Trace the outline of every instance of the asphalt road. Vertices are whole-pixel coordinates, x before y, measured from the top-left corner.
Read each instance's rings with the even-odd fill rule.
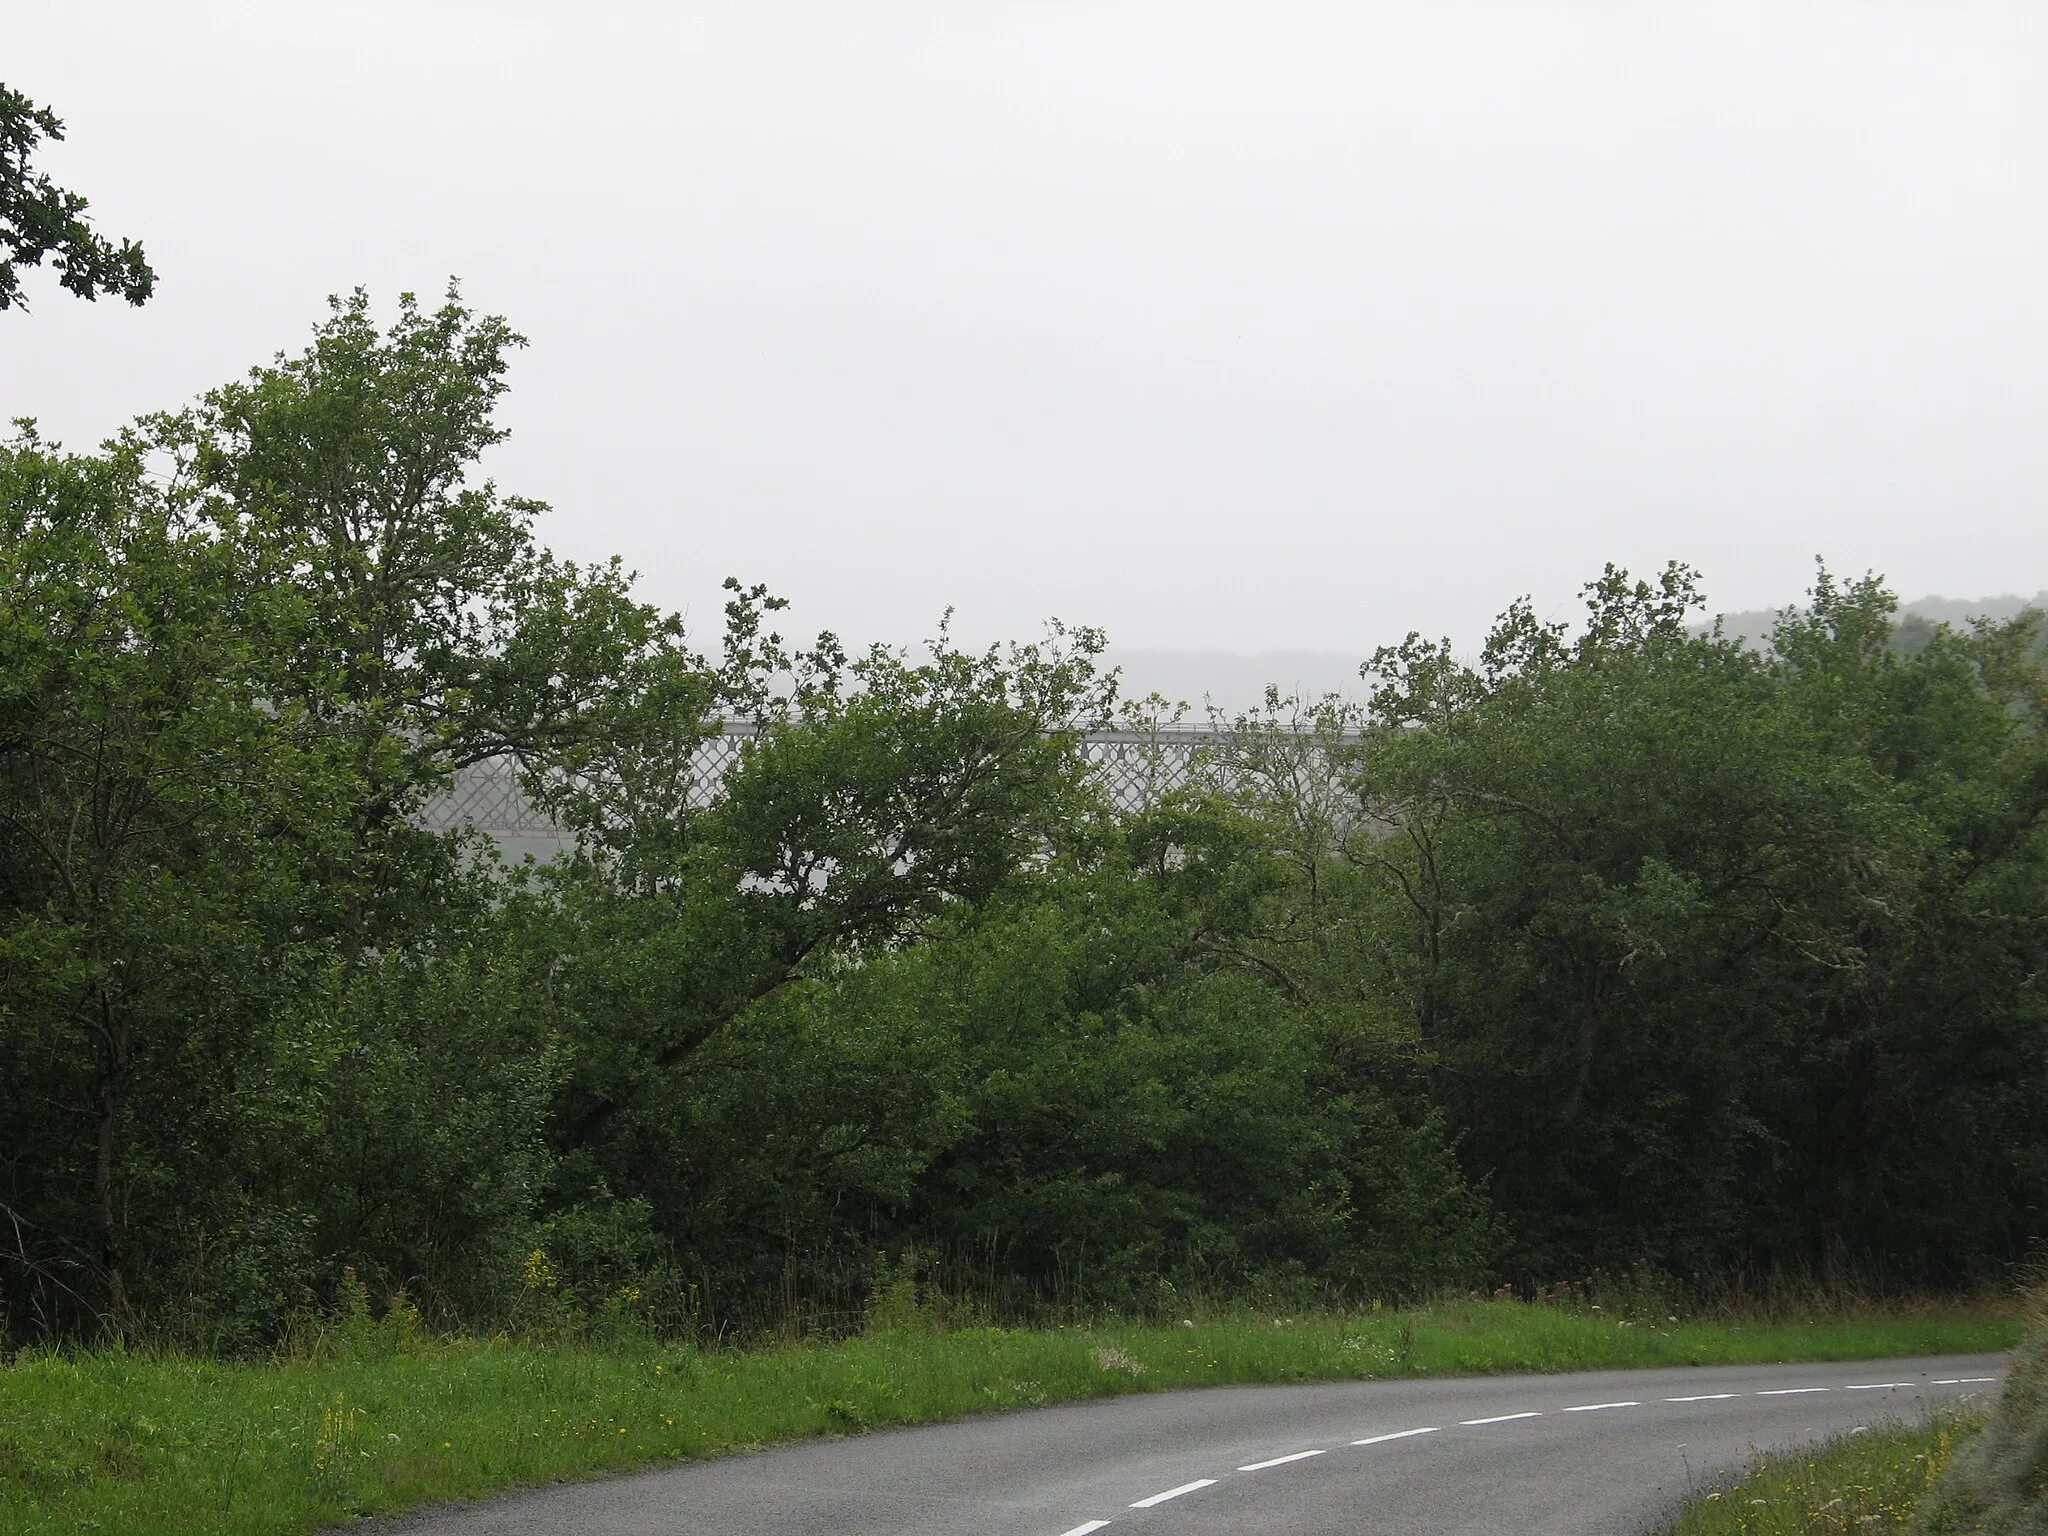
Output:
[[[384,1528],[410,1536],[1057,1536],[1267,1532],[1326,1536],[1640,1536],[1668,1517],[1690,1490],[1745,1465],[1753,1454],[1925,1414],[1931,1406],[1994,1391],[2004,1356],[1964,1356],[1892,1361],[1214,1389],[1106,1399],[798,1446],[413,1514]]]

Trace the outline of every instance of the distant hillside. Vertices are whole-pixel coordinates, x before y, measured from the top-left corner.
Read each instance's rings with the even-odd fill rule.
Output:
[[[1961,627],[1974,618],[2005,619],[2014,617],[2029,608],[2048,610],[2048,591],[2041,591],[2030,598],[2012,594],[1976,599],[1954,599],[1931,595],[1901,605],[1901,618],[1916,617],[1931,623],[1947,623]],[[1776,623],[1777,610],[1749,610],[1718,615],[1728,635],[1761,645]]]
[[[1369,647],[1356,654],[1332,651],[1278,650],[1249,654],[1218,650],[1111,649],[1106,660],[1123,670],[1123,697],[1138,700],[1154,692],[1171,701],[1188,703],[1193,718],[1202,718],[1208,706],[1230,715],[1258,707],[1269,684],[1285,694],[1314,698],[1333,693],[1359,700],[1367,693],[1358,671]],[[2011,594],[1979,599],[1954,599],[1931,595],[1902,605],[1902,615],[1932,623],[1966,624],[1971,618],[2009,619],[2029,607],[2048,609],[2048,590],[2029,598]],[[1761,645],[1776,622],[1776,610],[1750,610],[1719,615],[1728,634]]]

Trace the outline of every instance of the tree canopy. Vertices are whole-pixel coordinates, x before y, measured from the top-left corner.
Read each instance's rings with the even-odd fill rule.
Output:
[[[1354,1300],[1650,1267],[1704,1290],[1769,1271],[1852,1274],[1878,1284],[1972,1284],[2038,1243],[2048,1150],[2048,742],[2041,617],[1903,635],[1882,582],[1819,577],[1764,651],[1700,628],[1696,574],[1599,575],[1574,626],[1510,605],[1477,658],[1415,636],[1370,658],[1371,704],[1283,700],[1217,729],[1195,773],[1135,806],[1110,797],[1083,744],[1121,710],[1096,631],[1055,625],[1037,642],[970,652],[941,629],[923,653],[782,640],[771,594],[732,581],[724,635],[704,649],[618,565],[561,562],[536,537],[540,508],[483,475],[516,334],[450,289],[437,306],[338,298],[306,346],[83,454],[21,432],[0,450],[0,1326],[9,1340],[117,1331],[235,1348],[267,1340],[359,1278],[447,1323],[518,1318],[544,1273],[553,1299],[681,1331],[834,1324],[904,1267],[995,1316],[1174,1307],[1188,1294]],[[549,864],[512,863],[474,828],[432,831],[424,811],[464,767],[509,759],[572,845]],[[752,723],[721,779],[703,782],[699,748],[734,715]]]

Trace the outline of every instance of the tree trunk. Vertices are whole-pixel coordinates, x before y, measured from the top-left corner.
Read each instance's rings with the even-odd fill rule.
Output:
[[[132,1334],[132,1308],[126,1288],[121,1237],[122,1222],[116,1187],[117,1158],[116,1153],[121,1092],[129,1062],[129,1040],[126,1025],[102,992],[99,1000],[107,1055],[99,1094],[95,1180],[95,1199],[99,1231],[100,1265],[106,1290],[109,1319],[125,1338]]]

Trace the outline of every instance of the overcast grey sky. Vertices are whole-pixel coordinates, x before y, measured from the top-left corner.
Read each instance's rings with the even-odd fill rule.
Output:
[[[797,625],[911,641],[951,603],[969,639],[1033,633],[1045,615],[1101,624],[1130,647],[1363,651],[1414,628],[1471,641],[1518,592],[1559,613],[1603,562],[1700,565],[1720,608],[1757,608],[1796,598],[1814,559],[1886,572],[1907,597],[2048,588],[2048,6],[1943,4],[1275,3],[837,0],[826,3],[68,3],[9,8],[0,75],[68,120],[47,167],[90,196],[102,231],[143,238],[162,281],[147,309],[77,303],[31,274],[32,314],[0,316],[0,415],[28,414],[77,447],[303,341],[330,290],[437,291],[449,273],[533,339],[516,367],[499,482],[552,503],[547,539],[575,557],[624,554],[653,596],[713,628],[722,575],[764,581],[795,600]]]

